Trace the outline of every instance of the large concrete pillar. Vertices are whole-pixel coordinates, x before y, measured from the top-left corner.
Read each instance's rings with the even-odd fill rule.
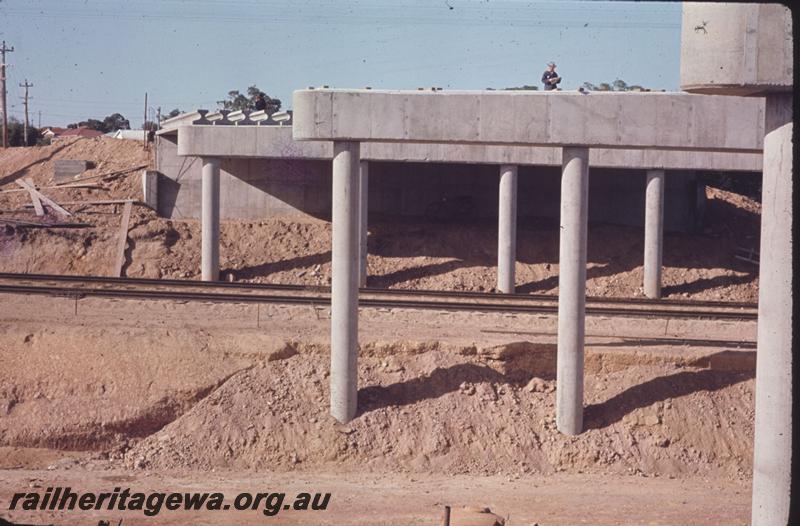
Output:
[[[663,216],[664,196],[665,174],[664,170],[647,170],[645,216],[644,249],[644,292],[646,297],[657,299],[661,297],[662,257],[663,247]]]
[[[565,434],[576,435],[582,432],[583,422],[583,388],[586,274],[587,251],[588,191],[588,148],[574,147],[564,147],[562,155],[562,169],[560,223],[559,288],[557,360],[557,391],[556,420],[558,430]]]
[[[368,190],[369,168],[368,161],[360,161],[359,176],[359,194],[360,198],[359,207],[360,239],[359,243],[360,261],[360,268],[359,287],[365,287],[367,283],[367,266],[368,246],[367,242],[368,238]]]
[[[216,158],[204,158],[202,160],[201,191],[202,195],[201,200],[201,280],[206,281],[215,281],[219,279],[220,214],[220,160]]]
[[[517,225],[517,202],[518,170],[516,165],[503,165],[500,169],[498,227],[498,255],[497,278],[497,291],[504,293],[515,293],[515,272]]]
[[[767,133],[764,139],[759,290],[755,407],[755,427],[752,506],[752,526],[787,525],[789,518],[792,453],[792,309],[792,223],[793,162],[792,141],[793,123],[777,124],[791,120],[791,94],[768,96],[766,101]]]
[[[359,217],[359,168],[360,146],[358,142],[338,141],[334,143],[332,198],[332,280],[331,303],[331,370],[330,379],[331,415],[343,424],[355,417],[357,407],[358,300],[358,291],[360,268],[359,242],[360,238]]]

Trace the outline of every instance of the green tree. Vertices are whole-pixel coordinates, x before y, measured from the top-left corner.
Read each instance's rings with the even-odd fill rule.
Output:
[[[14,117],[10,117],[8,124],[8,140],[10,146],[32,146],[36,144],[39,136],[39,131],[36,127],[29,126],[27,130],[27,141],[24,137],[25,132],[24,128],[24,124]]]
[[[121,130],[125,130],[130,129],[130,123],[125,117],[118,113],[115,113],[106,117],[101,121],[97,119],[89,119],[75,123],[68,124],[67,128],[73,129],[81,127],[99,131],[106,133]]]
[[[508,87],[503,89],[506,90],[511,91],[518,90],[529,90],[533,91],[539,89],[538,86],[532,85],[522,85],[524,86],[514,87]]]
[[[612,91],[616,92],[639,91],[652,91],[639,85],[628,85],[623,79],[616,79],[611,83],[604,82],[596,85],[589,82],[585,82],[581,85],[583,89],[589,91]]]
[[[89,119],[76,123],[70,124],[66,127],[71,128],[86,128],[103,132],[105,132],[104,125],[102,121],[95,119]]]
[[[162,115],[161,120],[163,121],[177,116],[184,112],[177,108],[175,108],[168,113],[164,115]]]
[[[254,110],[256,98],[260,94],[263,96],[267,104],[266,112],[271,114],[280,110],[281,102],[279,99],[272,98],[254,85],[247,88],[246,95],[241,93],[237,90],[228,91],[228,98],[217,102],[218,106],[222,109],[237,111],[241,110],[246,111]]]
[[[612,84],[613,91],[628,91],[628,86],[626,82],[620,79],[615,79]]]
[[[119,130],[130,130],[130,124],[129,120],[119,113],[115,113],[111,115],[106,117],[105,117],[102,123],[105,133],[111,132]]]

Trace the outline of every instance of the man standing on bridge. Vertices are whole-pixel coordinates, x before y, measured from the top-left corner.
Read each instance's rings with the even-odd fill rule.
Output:
[[[556,65],[554,62],[550,62],[547,64],[548,68],[543,74],[541,80],[544,84],[544,90],[548,91],[557,89],[557,84],[561,82],[561,79],[555,71]]]

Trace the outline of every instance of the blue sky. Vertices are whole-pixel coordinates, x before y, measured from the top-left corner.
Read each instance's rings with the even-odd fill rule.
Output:
[[[617,79],[655,89],[678,90],[681,5],[676,2],[646,2],[461,0],[0,0],[0,38],[16,48],[8,56],[9,116],[22,117],[21,81],[32,82],[31,119],[35,126],[42,111],[42,125],[59,125],[120,112],[135,126],[141,125],[146,91],[152,113],[159,105],[163,110],[211,108],[232,89],[244,90],[253,83],[289,108],[293,89],[325,85],[340,88],[410,89],[434,86],[453,89],[482,89],[537,84],[548,60],[557,62],[563,89],[575,89],[585,81],[596,83]]]

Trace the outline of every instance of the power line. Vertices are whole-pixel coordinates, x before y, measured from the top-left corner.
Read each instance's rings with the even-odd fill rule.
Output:
[[[600,14],[608,14],[610,10],[607,6],[600,10],[583,6],[579,7],[533,8],[526,10],[518,8],[494,8],[490,11],[478,11],[476,7],[462,8],[464,15],[443,18],[439,12],[414,12],[410,9],[393,9],[390,17],[384,9],[354,6],[348,13],[341,9],[331,12],[323,12],[319,9],[305,10],[293,8],[283,12],[264,10],[267,14],[251,13],[244,15],[206,11],[197,11],[190,13],[160,9],[155,16],[150,9],[121,11],[96,11],[80,13],[73,11],[52,11],[45,12],[25,8],[9,9],[6,13],[22,15],[27,18],[90,19],[109,18],[135,20],[155,20],[174,19],[187,22],[198,21],[249,23],[272,23],[303,22],[309,24],[363,25],[385,24],[398,25],[417,25],[430,24],[446,26],[452,25],[493,26],[513,24],[520,27],[558,26],[569,25],[582,26],[587,18],[591,19]],[[643,29],[666,29],[679,28],[681,24],[665,22],[660,15],[666,15],[666,11],[651,11],[646,12],[660,18],[653,20],[639,20],[625,21],[615,17],[606,21],[592,21],[591,27],[603,29],[638,28]],[[576,16],[581,18],[580,23],[576,21]],[[412,6],[418,10],[423,6]],[[529,16],[520,16],[522,12]]]

